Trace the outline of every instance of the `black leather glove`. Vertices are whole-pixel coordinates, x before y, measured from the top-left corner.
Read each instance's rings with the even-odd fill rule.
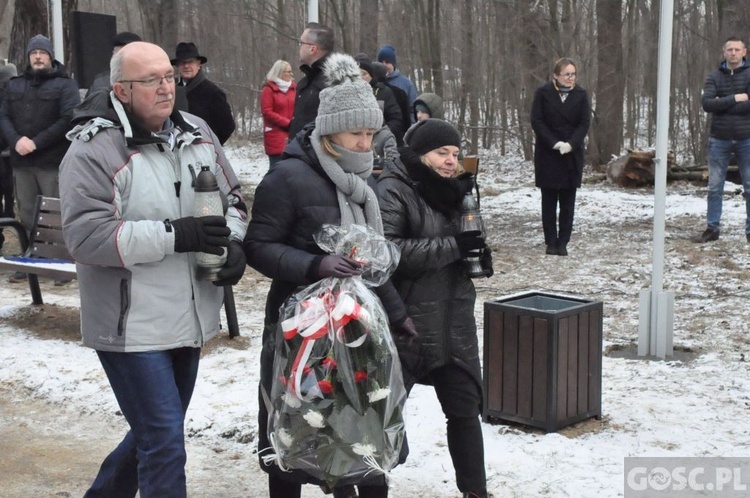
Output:
[[[203,252],[218,255],[223,254],[223,247],[229,247],[229,236],[231,232],[227,226],[225,218],[220,216],[208,216],[199,218],[191,217],[187,217],[181,218],[171,221],[171,225],[174,229],[175,233],[175,243],[174,250],[179,253],[190,252]]]
[[[482,268],[490,270],[486,278],[488,278],[494,275],[494,270],[492,260],[492,250],[488,245],[483,252],[480,258],[480,263]]]
[[[217,286],[229,286],[237,284],[243,275],[246,267],[246,258],[242,247],[240,243],[236,241],[231,241],[227,250],[227,259],[225,264],[217,274],[218,279],[212,283]]]
[[[407,315],[404,319],[392,325],[392,329],[397,338],[405,340],[410,344],[414,339],[418,337],[418,333],[413,322],[412,318]]]
[[[323,257],[318,268],[318,276],[322,278],[329,277],[337,277],[342,278],[355,276],[362,273],[362,268],[361,264],[347,257],[339,255],[328,255]]]
[[[477,230],[473,231],[464,232],[454,235],[462,258],[480,256],[480,250],[486,248],[486,243],[480,231]]]

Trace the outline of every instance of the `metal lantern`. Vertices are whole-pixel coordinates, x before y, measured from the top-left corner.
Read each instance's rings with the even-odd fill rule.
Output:
[[[469,233],[473,232],[483,237],[485,236],[485,232],[482,218],[477,201],[471,190],[464,197],[462,201],[461,210],[460,231],[463,233]],[[483,257],[485,249],[477,250],[478,255],[474,256],[468,256],[464,260],[470,278],[488,277],[492,275],[491,259]],[[487,268],[483,264],[488,266]]]
[[[211,172],[209,166],[201,166],[201,170],[197,176],[195,181],[194,196],[192,214],[194,217],[217,216],[224,216],[224,212],[221,194],[215,177]],[[197,278],[201,280],[217,280],[217,274],[226,262],[227,254],[225,247],[221,256],[202,252],[195,253],[197,267]]]

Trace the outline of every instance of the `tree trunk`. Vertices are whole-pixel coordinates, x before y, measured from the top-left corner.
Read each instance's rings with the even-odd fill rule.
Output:
[[[367,54],[372,60],[376,59],[378,47],[377,37],[378,33],[378,0],[363,0],[359,2],[360,8],[359,51]]]
[[[597,0],[597,65],[596,102],[591,137],[589,156],[590,162],[596,166],[607,163],[609,158],[620,153],[622,146],[624,80],[622,63],[623,57],[621,41],[622,27],[622,2],[618,0]]]
[[[28,59],[26,55],[26,47],[30,38],[38,34],[48,35],[48,27],[47,4],[46,0],[16,0],[9,53],[9,58],[17,67],[19,75],[28,65]]]

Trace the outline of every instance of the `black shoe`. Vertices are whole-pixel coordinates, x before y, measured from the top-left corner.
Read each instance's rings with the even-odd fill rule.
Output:
[[[557,255],[558,253],[558,248],[554,245],[547,245],[546,248],[546,254],[549,255]]]
[[[344,485],[346,486],[341,486],[333,488],[333,498],[357,498],[358,495],[353,485]]]
[[[693,239],[693,242],[698,243],[704,243],[719,240],[720,230],[717,228],[708,227],[703,233]]]
[[[27,279],[27,274],[22,272],[18,272],[13,273],[8,279],[8,282],[13,283],[18,283],[25,282]]]
[[[557,247],[557,254],[561,256],[567,256],[568,254],[566,244],[562,244]]]

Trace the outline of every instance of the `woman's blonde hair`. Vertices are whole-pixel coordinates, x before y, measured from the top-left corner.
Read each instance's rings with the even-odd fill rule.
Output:
[[[333,148],[333,143],[330,138],[330,135],[326,135],[321,137],[321,145],[323,150],[330,155],[335,159],[341,158],[341,154]]]
[[[453,174],[450,178],[455,178],[465,172],[465,170],[461,162],[457,162],[455,170]],[[431,164],[427,161],[427,154],[423,154],[425,155],[420,156],[420,161],[426,166],[432,170],[434,170]]]
[[[279,59],[280,60],[276,60],[269,71],[266,76],[266,81],[273,81],[277,79],[281,79],[282,74],[287,66],[292,67],[287,61]]]

